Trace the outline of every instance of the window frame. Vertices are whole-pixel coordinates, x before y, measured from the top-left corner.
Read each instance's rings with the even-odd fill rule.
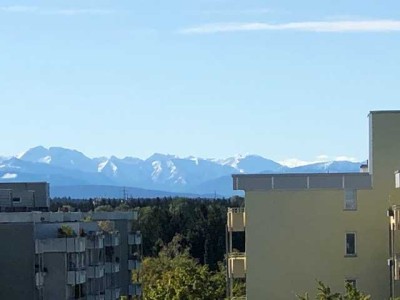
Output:
[[[12,203],[21,203],[22,202],[22,198],[20,197],[14,197],[13,195],[12,199]]]
[[[347,231],[345,234],[345,257],[357,257],[357,233],[354,231]],[[354,235],[354,253],[349,253],[347,252],[348,248],[347,245],[347,241],[348,235]]]
[[[357,195],[357,190],[355,189],[345,189],[344,192],[344,204],[343,210],[346,211],[356,211],[358,210]],[[348,201],[349,198],[347,197],[351,192],[353,197],[352,202]],[[346,205],[351,204],[352,204],[353,201],[353,207],[349,207]]]

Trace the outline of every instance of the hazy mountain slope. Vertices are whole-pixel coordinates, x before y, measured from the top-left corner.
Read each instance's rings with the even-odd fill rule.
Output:
[[[320,172],[324,173],[345,172],[358,172],[360,163],[341,161],[319,163],[293,168],[289,168],[271,160],[257,155],[239,155],[223,159],[207,159],[190,156],[185,158],[157,153],[144,160],[133,157],[118,158],[114,156],[109,157],[89,158],[79,151],[57,147],[47,148],[40,146],[31,149],[20,155],[10,158],[0,158],[0,182],[33,181],[47,181],[53,186],[58,186],[59,191],[67,192],[66,188],[60,189],[59,186],[75,186],[73,190],[77,193],[81,192],[86,195],[99,196],[100,186],[104,186],[104,193],[108,195],[116,195],[116,191],[123,186],[135,188],[134,192],[138,195],[157,195],[156,191],[164,191],[161,193],[209,194],[229,195],[233,194],[231,174],[268,173],[313,173]],[[91,186],[86,188],[76,186],[86,186]]]
[[[198,195],[186,193],[178,193],[154,190],[148,190],[139,188],[129,187],[124,188],[119,186],[93,185],[81,185],[61,186],[53,185],[50,190],[51,197],[69,197],[74,199],[105,198],[123,199],[124,195],[124,189],[127,197],[140,198],[170,197],[180,196],[185,197],[198,197]]]

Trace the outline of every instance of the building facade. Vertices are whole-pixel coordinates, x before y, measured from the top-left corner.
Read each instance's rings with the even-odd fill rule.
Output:
[[[313,293],[316,289],[316,280],[321,280],[335,291],[343,292],[346,280],[371,295],[373,299],[388,299],[391,293],[390,276],[387,260],[389,256],[389,240],[387,216],[387,208],[400,203],[400,190],[395,188],[394,172],[400,167],[400,111],[374,111],[369,114],[370,137],[369,138],[370,152],[368,168],[363,167],[361,173],[320,174],[285,174],[233,175],[233,189],[245,191],[245,210],[232,217],[243,220],[246,236],[246,252],[240,257],[241,261],[232,256],[233,263],[228,264],[229,274],[245,273],[248,299],[296,299],[296,294]],[[394,281],[395,289],[399,282]]]
[[[43,300],[62,299],[113,300],[125,296],[129,299],[141,299],[141,284],[132,280],[140,271],[141,233],[133,229],[138,217],[137,212],[95,212],[91,213],[71,212],[48,212],[48,183],[28,184],[24,183],[4,184],[0,183],[1,202],[0,225],[0,299]]]

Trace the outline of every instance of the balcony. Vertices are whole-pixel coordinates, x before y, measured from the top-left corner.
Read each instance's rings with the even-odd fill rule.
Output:
[[[395,186],[396,188],[400,188],[400,171],[396,171],[395,174]]]
[[[130,271],[135,270],[139,270],[141,266],[141,262],[139,260],[135,259],[132,259],[128,260],[128,268]]]
[[[106,296],[103,292],[103,294],[99,293],[101,294],[90,294],[87,296],[87,300],[104,300],[108,299],[107,300],[111,298],[106,298]]]
[[[109,232],[105,237],[105,246],[108,247],[115,247],[120,245],[120,233],[118,232]]]
[[[140,283],[136,283],[134,284],[130,284],[129,287],[129,296],[141,296],[142,292],[141,284]]]
[[[120,271],[120,264],[115,262],[115,263],[110,262],[106,262],[105,265],[105,273],[108,274],[116,273]]]
[[[245,253],[231,253],[228,258],[228,272],[229,278],[246,278],[246,258]]]
[[[107,300],[112,299],[119,299],[120,297],[120,289],[118,288],[112,288],[110,289],[106,289],[105,294]]]
[[[87,235],[86,248],[89,249],[102,249],[104,246],[104,235],[100,233],[94,232],[96,233],[91,233]]]
[[[94,266],[89,266],[87,269],[87,277],[91,279],[100,278],[104,277],[105,269],[104,265],[96,265]]]
[[[44,278],[46,274],[47,273],[41,272],[37,272],[35,275],[36,286],[39,288],[39,287],[43,287],[44,283]]]
[[[231,232],[241,232],[245,231],[246,221],[244,208],[228,208],[227,219],[227,223],[228,231]]]
[[[70,237],[66,238],[61,238],[41,239],[35,241],[35,254],[50,253],[64,252],[71,253],[78,253],[86,251],[86,238],[82,237]]]
[[[86,282],[86,271],[80,270],[82,271],[68,271],[67,278],[67,284],[71,285],[75,285],[82,284]]]
[[[136,231],[138,232],[129,233],[128,238],[128,244],[131,245],[141,245],[142,241],[142,236],[140,231]]]
[[[390,218],[390,222],[392,229],[396,230],[400,230],[400,205],[393,205],[391,209],[388,210],[388,215]]]

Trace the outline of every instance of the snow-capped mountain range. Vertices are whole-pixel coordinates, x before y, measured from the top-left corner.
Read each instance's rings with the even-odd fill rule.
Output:
[[[113,189],[119,198],[122,194],[122,187],[133,187],[128,192],[134,197],[140,195],[142,197],[180,194],[201,195],[221,195],[228,196],[233,193],[231,175],[235,173],[292,173],[315,172],[358,172],[360,163],[345,161],[335,161],[319,163],[292,168],[285,166],[266,158],[256,155],[240,155],[224,159],[206,159],[194,157],[180,158],[176,156],[156,153],[144,160],[132,157],[118,158],[114,156],[109,157],[89,158],[79,151],[57,147],[46,148],[40,146],[27,150],[22,154],[11,157],[0,157],[0,182],[21,181],[50,181],[52,196],[95,197],[107,196],[112,198],[113,194],[105,191],[105,186]],[[80,195],[79,191],[86,191]]]

